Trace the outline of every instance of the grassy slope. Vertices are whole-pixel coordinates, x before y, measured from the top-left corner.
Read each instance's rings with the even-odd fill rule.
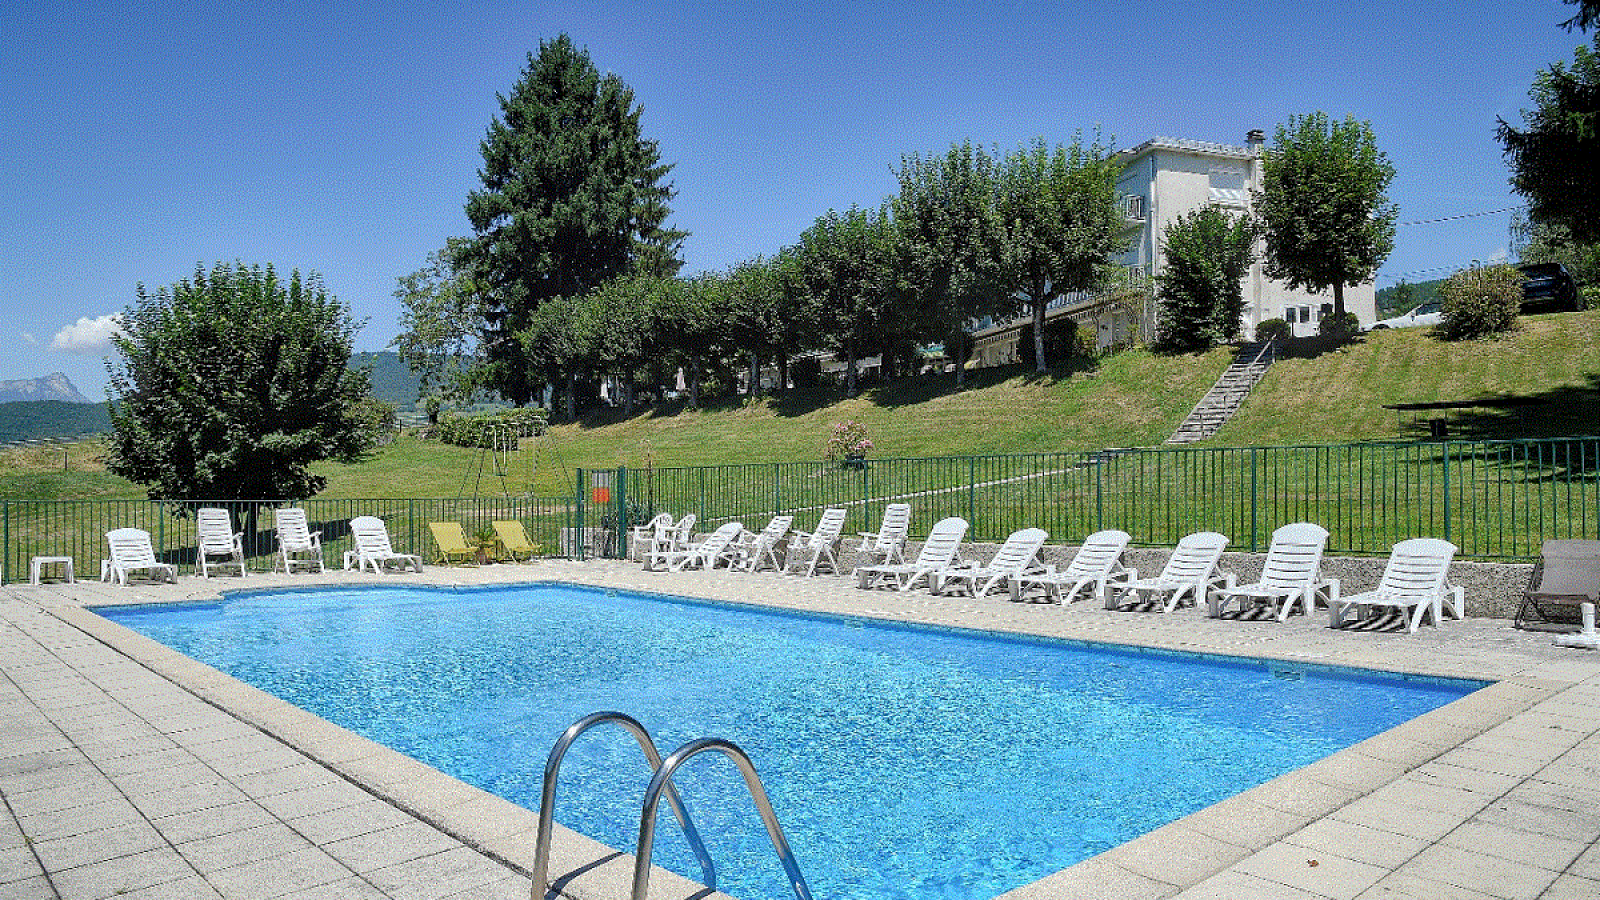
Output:
[[[1356,344],[1311,358],[1279,360],[1235,416],[1210,443],[1233,446],[1411,439],[1426,429],[1411,423],[1412,415],[1382,408],[1385,404],[1463,400],[1491,397],[1531,398],[1545,401],[1521,413],[1480,409],[1449,413],[1452,436],[1487,437],[1593,435],[1600,427],[1600,309],[1580,313],[1526,317],[1517,333],[1481,341],[1447,342],[1434,337],[1427,328],[1373,332]]]
[[[950,376],[910,379],[847,401],[818,394],[698,410],[658,410],[624,418],[616,412],[575,425],[556,426],[540,444],[536,490],[542,494],[567,493],[572,467],[693,465],[818,459],[832,424],[851,417],[867,424],[882,456],[1034,452],[1159,444],[1227,365],[1227,350],[1195,356],[1162,357],[1137,350],[1106,359],[1098,370],[1039,378],[1014,369],[977,372],[968,391],[950,392]],[[1452,345],[1418,329],[1377,333],[1350,347],[1312,357],[1280,360],[1231,422],[1209,443],[1219,445],[1316,443],[1414,438],[1416,429],[1402,431],[1387,403],[1513,395],[1550,400],[1522,418],[1480,410],[1452,415],[1452,432],[1487,436],[1592,434],[1600,431],[1600,317],[1599,311],[1528,318],[1519,332],[1496,340]],[[501,491],[490,462],[481,483],[476,477],[479,452],[407,438],[355,466],[325,465],[330,497],[452,497]],[[61,447],[6,451],[0,461],[0,498],[143,497],[143,490],[104,473],[97,441],[70,446],[64,473]],[[534,454],[526,449],[511,460],[507,487],[520,493],[532,477]]]

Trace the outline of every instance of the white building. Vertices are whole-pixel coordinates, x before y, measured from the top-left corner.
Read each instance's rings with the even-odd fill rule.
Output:
[[[1243,147],[1194,140],[1157,137],[1117,154],[1124,166],[1117,188],[1124,215],[1128,249],[1119,260],[1134,282],[1151,283],[1165,263],[1163,240],[1168,224],[1209,203],[1240,214],[1251,210],[1252,192],[1262,189],[1261,131],[1250,131]],[[1252,338],[1260,321],[1281,317],[1295,336],[1315,335],[1325,310],[1332,312],[1333,294],[1290,289],[1285,283],[1266,278],[1260,261],[1250,268],[1245,282],[1242,336]],[[1073,295],[1054,302],[1046,317],[1069,316],[1096,335],[1097,344],[1103,348],[1127,342],[1138,331],[1148,340],[1156,333],[1157,306],[1138,311],[1112,307],[1102,296]],[[1017,361],[1016,338],[1024,319],[984,327],[974,334],[973,366],[997,365]],[[1376,320],[1374,283],[1368,282],[1344,288],[1345,307],[1367,325]]]
[[[1170,222],[1207,204],[1242,213],[1251,209],[1252,192],[1262,189],[1261,131],[1248,132],[1244,147],[1192,140],[1158,137],[1118,153],[1125,167],[1117,186],[1126,216],[1129,248],[1122,261],[1136,277],[1158,275],[1164,263],[1163,237]],[[1289,323],[1296,336],[1315,335],[1326,305],[1331,312],[1332,291],[1320,293],[1290,289],[1284,283],[1266,278],[1260,261],[1251,268],[1245,282],[1242,330],[1246,337],[1252,336],[1256,325],[1265,319],[1280,318]],[[1370,282],[1344,288],[1345,307],[1367,325],[1376,320],[1374,283]]]

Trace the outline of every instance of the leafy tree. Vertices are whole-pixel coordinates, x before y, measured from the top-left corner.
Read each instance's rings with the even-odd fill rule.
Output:
[[[1109,257],[1125,248],[1121,217],[1116,206],[1116,181],[1121,171],[1110,146],[1097,139],[1086,145],[1079,134],[1069,146],[1049,147],[1042,139],[1007,156],[1000,172],[998,202],[1003,231],[996,284],[999,297],[1020,297],[1032,314],[1036,372],[1048,371],[1044,322],[1049,304],[1067,294],[1090,290],[1103,280]]]
[[[735,265],[722,276],[726,300],[725,323],[732,344],[748,357],[750,394],[753,398],[761,394],[761,371],[763,360],[776,361],[785,349],[786,320],[791,312],[787,307],[782,275],[776,260],[758,257]]]
[[[470,404],[483,372],[475,365],[479,324],[483,321],[483,300],[469,273],[457,269],[455,262],[462,238],[450,238],[445,249],[430,253],[424,268],[399,278],[395,296],[404,306],[400,319],[400,332],[390,344],[418,377],[419,399],[427,402],[431,420],[437,421],[439,400],[462,404]]]
[[[1243,281],[1254,261],[1255,223],[1246,216],[1232,217],[1215,205],[1206,205],[1169,223],[1164,232],[1165,268],[1157,276],[1162,314],[1161,343],[1172,349],[1184,351],[1202,350],[1237,337],[1244,308]]]
[[[323,490],[327,480],[310,469],[321,460],[356,461],[367,450],[372,434],[361,418],[373,412],[361,406],[368,393],[367,372],[347,369],[356,327],[345,306],[327,294],[318,276],[295,273],[284,283],[272,267],[218,264],[208,273],[199,267],[192,277],[149,294],[141,284],[134,304],[122,315],[124,333],[113,338],[122,361],[110,364],[113,430],[106,468],[115,474],[147,486],[151,499],[273,501],[303,499]]]
[[[620,387],[625,413],[631,415],[636,384],[656,357],[661,343],[657,320],[658,308],[666,302],[666,296],[673,288],[672,279],[643,275],[629,275],[610,280],[599,287],[588,297],[596,362],[600,371],[613,377]]]
[[[1573,17],[1565,22],[1561,23],[1563,27],[1570,31],[1575,29],[1582,30],[1587,30],[1600,23],[1600,0],[1564,0],[1567,4],[1578,6],[1579,10]]]
[[[972,321],[1009,312],[1015,305],[1009,297],[1000,297],[997,286],[1003,230],[998,203],[998,163],[986,151],[967,142],[953,146],[941,156],[905,156],[898,174],[899,192],[892,202],[901,245],[901,276],[930,329],[955,351],[957,386],[964,384],[966,347],[970,344],[966,331]]]
[[[531,399],[534,385],[524,343],[514,337],[528,327],[539,305],[555,297],[581,297],[616,276],[633,273],[667,277],[678,270],[677,251],[686,233],[665,227],[674,193],[655,142],[643,138],[632,91],[615,75],[601,76],[588,54],[563,35],[541,44],[509,96],[500,96],[501,116],[493,121],[480,149],[485,163],[479,174],[483,187],[470,193],[465,209],[476,235],[460,247],[459,261],[482,284],[485,298],[483,336],[488,384],[519,407]]]
[[[1596,34],[1593,48],[1578,46],[1570,69],[1557,62],[1537,75],[1529,94],[1536,106],[1523,112],[1524,129],[1515,128],[1501,118],[1496,133],[1512,172],[1511,185],[1528,200],[1530,219],[1536,223],[1563,227],[1577,243],[1600,243],[1600,147],[1600,33]]]
[[[559,394],[564,400],[566,419],[574,421],[579,411],[577,405],[578,381],[582,373],[595,365],[598,326],[593,313],[593,306],[588,297],[558,297],[545,301],[534,313],[527,327],[516,334],[533,372],[541,375],[547,384],[559,387]]]
[[[720,359],[727,347],[729,335],[730,277],[718,274],[704,274],[693,278],[672,280],[665,285],[653,310],[659,357],[675,361],[686,374],[690,408],[700,407],[704,377],[709,368]]]
[[[1261,220],[1265,239],[1265,274],[1286,281],[1290,287],[1333,292],[1334,314],[1342,319],[1346,311],[1343,288],[1369,281],[1393,248],[1397,208],[1384,194],[1394,175],[1394,168],[1378,148],[1370,124],[1350,118],[1335,123],[1319,111],[1278,126],[1273,146],[1263,151],[1263,188],[1255,197],[1255,212]]]
[[[801,273],[825,343],[846,357],[846,395],[853,397],[858,393],[857,361],[866,349],[878,344],[884,330],[898,327],[890,313],[895,293],[895,234],[887,209],[867,211],[854,207],[842,214],[830,210],[802,234],[799,252]]]

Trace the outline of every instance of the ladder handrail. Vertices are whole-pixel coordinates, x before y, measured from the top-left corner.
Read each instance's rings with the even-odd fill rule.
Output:
[[[663,792],[672,797],[671,779],[676,769],[693,756],[708,750],[721,752],[735,763],[742,775],[796,896],[797,900],[813,900],[751,761],[746,753],[734,743],[720,738],[702,738],[683,745],[658,766],[646,792],[636,848],[632,900],[642,900],[646,898],[658,803]]]
[[[635,719],[621,712],[601,711],[586,716],[569,726],[553,747],[547,759],[542,787],[530,900],[544,900],[548,889],[547,880],[549,855],[553,829],[556,784],[562,759],[572,744],[582,733],[599,724],[612,723],[619,725],[635,737],[654,772],[659,772],[664,763],[646,728]],[[703,870],[707,887],[716,888],[716,873],[712,860],[675,789],[669,785],[666,789],[667,798]],[[649,808],[653,810],[656,803],[650,801]]]

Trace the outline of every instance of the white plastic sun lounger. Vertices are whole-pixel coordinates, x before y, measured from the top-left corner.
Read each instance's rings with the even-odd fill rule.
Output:
[[[908,536],[911,513],[911,505],[906,503],[894,503],[886,505],[879,531],[858,533],[862,540],[857,552],[868,559],[870,564],[883,564],[904,563],[904,549]]]
[[[836,554],[847,512],[843,507],[825,509],[814,532],[794,531],[789,541],[785,561],[785,573],[799,565],[804,566],[806,576],[814,575],[820,565],[825,563],[834,574],[840,574]]]
[[[1339,628],[1359,618],[1369,618],[1376,609],[1389,608],[1400,611],[1409,633],[1415,633],[1424,619],[1431,617],[1433,624],[1438,625],[1444,612],[1449,610],[1458,620],[1464,617],[1463,588],[1446,584],[1449,566],[1458,548],[1448,541],[1428,538],[1415,538],[1395,543],[1378,587],[1374,590],[1345,597],[1330,603],[1330,627]],[[1357,615],[1346,618],[1353,610]]]
[[[997,586],[1007,586],[1011,578],[1044,570],[1037,557],[1048,535],[1042,528],[1028,528],[1013,532],[989,562],[983,565],[952,567],[939,574],[934,589],[934,593],[942,593],[949,589],[963,590],[976,598],[984,597]]]
[[[1127,571],[1122,563],[1122,556],[1131,538],[1127,532],[1113,529],[1100,531],[1086,537],[1069,565],[1061,572],[1050,569],[1042,572],[1013,576],[1009,581],[1012,601],[1021,601],[1030,587],[1043,587],[1046,596],[1065,606],[1078,598],[1079,594],[1087,591],[1104,603],[1108,583],[1127,579]]]
[[[1228,543],[1228,537],[1216,532],[1200,532],[1185,536],[1179,543],[1160,573],[1153,578],[1139,579],[1136,570],[1130,570],[1128,581],[1109,585],[1105,608],[1118,609],[1129,594],[1141,594],[1151,598],[1164,594],[1167,598],[1163,608],[1164,612],[1173,612],[1186,598],[1192,606],[1202,602],[1211,588],[1224,586],[1227,580],[1217,569],[1222,554]]]
[[[102,581],[109,580],[127,587],[131,573],[146,572],[150,577],[177,583],[177,571],[175,566],[157,561],[149,532],[135,528],[120,528],[106,533],[109,557],[102,569]]]
[[[718,561],[726,560],[732,566],[732,558],[728,551],[731,543],[743,532],[743,524],[738,522],[729,522],[721,526],[705,539],[699,543],[682,550],[672,551],[666,554],[665,560],[668,568],[673,571],[679,571],[692,566],[703,568],[708,570],[714,568]]]
[[[415,555],[393,551],[389,534],[382,519],[372,516],[358,516],[349,521],[354,547],[345,553],[344,567],[347,571],[354,563],[359,572],[370,566],[375,574],[382,574],[388,566],[394,566],[401,572],[411,569],[418,573],[423,571],[422,557]]]
[[[948,517],[936,523],[920,549],[916,559],[913,563],[884,564],[858,567],[854,571],[861,589],[892,586],[901,591],[907,591],[925,578],[931,586],[940,573],[959,563],[959,547],[969,527],[967,520],[957,517]]]
[[[1307,616],[1313,612],[1317,595],[1321,592],[1330,604],[1338,599],[1339,583],[1337,579],[1321,579],[1320,565],[1329,532],[1319,525],[1301,522],[1282,526],[1274,531],[1260,578],[1256,583],[1239,586],[1232,584],[1231,574],[1227,586],[1212,592],[1207,599],[1209,617],[1221,618],[1230,603],[1235,603],[1241,615],[1250,607],[1266,606],[1279,622],[1285,621],[1299,603]]]

